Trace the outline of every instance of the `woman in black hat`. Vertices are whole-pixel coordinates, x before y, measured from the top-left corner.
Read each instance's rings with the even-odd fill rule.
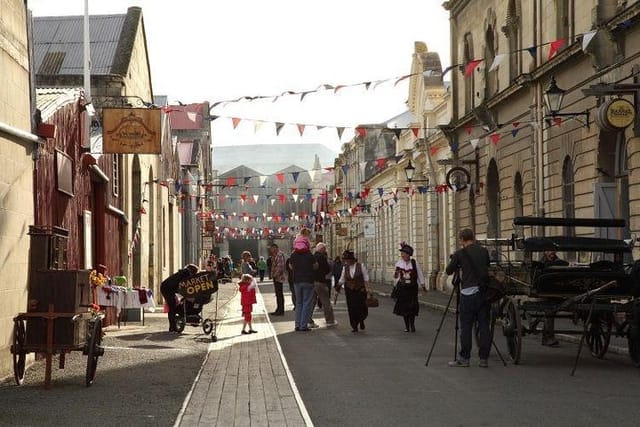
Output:
[[[358,332],[358,326],[361,331],[365,329],[364,321],[368,315],[368,308],[366,304],[366,298],[370,292],[370,288],[368,272],[364,264],[358,262],[353,252],[349,250],[345,250],[342,255],[344,267],[338,283],[337,291],[339,292],[340,286],[345,285],[345,294],[347,305],[350,324],[354,333]]]
[[[394,277],[396,280],[396,302],[393,311],[394,314],[403,316],[405,327],[405,332],[415,332],[415,318],[418,314],[419,310],[418,293],[418,285],[424,287],[425,282],[423,273],[417,264],[416,260],[412,258],[414,248],[402,241],[400,248],[401,259],[396,263]]]

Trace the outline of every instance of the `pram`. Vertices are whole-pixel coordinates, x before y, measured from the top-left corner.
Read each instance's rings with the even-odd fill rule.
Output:
[[[178,294],[182,297],[177,306],[176,328],[178,332],[182,332],[187,324],[198,327],[202,327],[204,334],[210,335],[213,342],[217,342],[216,331],[216,325],[213,319],[207,318],[203,318],[202,313],[203,307],[211,302],[215,293],[216,306],[215,311],[217,316],[218,288],[217,275],[213,272],[202,272],[180,283]]]

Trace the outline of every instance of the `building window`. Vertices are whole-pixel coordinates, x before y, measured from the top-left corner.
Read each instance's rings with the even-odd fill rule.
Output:
[[[505,25],[502,30],[506,37],[508,42],[509,72],[509,81],[512,82],[520,74],[521,42],[521,20],[520,13],[521,9],[519,0],[509,0],[508,5],[506,21]]]
[[[463,74],[465,93],[464,99],[464,103],[465,113],[470,112],[474,108],[475,76],[472,72],[472,76],[467,76]],[[471,61],[474,60],[473,47],[473,41],[471,32],[464,35],[464,47],[463,58],[465,66]]]
[[[571,27],[570,0],[555,0],[556,4],[556,39],[565,39],[566,42],[564,46],[565,46],[570,42],[571,34]]]
[[[112,186],[112,192],[114,197],[118,197],[119,193],[120,179],[119,180],[120,172],[120,154],[112,154],[112,180],[111,178]]]
[[[487,175],[487,214],[488,218],[487,227],[487,237],[492,238],[492,237],[499,238],[501,232],[500,228],[501,216],[500,218],[501,210],[499,176],[496,160],[492,159],[489,164]]]
[[[497,70],[489,71],[489,69],[493,63],[496,55],[495,40],[493,25],[489,25],[485,33],[485,55],[484,60],[485,68],[484,66],[485,76],[485,99],[488,99],[497,93],[498,89],[497,82]]]
[[[567,156],[563,162],[562,181],[563,218],[575,218],[575,188],[573,164],[569,156]],[[564,236],[575,236],[575,228],[571,226],[564,227]]]

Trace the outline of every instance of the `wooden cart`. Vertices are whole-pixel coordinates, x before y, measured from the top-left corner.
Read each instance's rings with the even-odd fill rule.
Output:
[[[18,314],[14,319],[13,338],[11,349],[13,356],[14,377],[18,386],[23,383],[26,366],[26,357],[29,352],[41,355],[46,359],[45,376],[45,388],[51,388],[52,359],[54,355],[59,354],[59,368],[64,369],[66,354],[72,351],[81,351],[88,357],[84,384],[89,387],[94,381],[99,357],[105,353],[102,345],[102,314],[90,311],[92,299],[89,278],[90,270],[37,270],[30,282],[28,308],[27,312]]]

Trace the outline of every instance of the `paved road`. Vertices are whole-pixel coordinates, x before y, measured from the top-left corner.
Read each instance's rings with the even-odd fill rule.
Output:
[[[339,324],[337,329],[321,328],[309,333],[293,333],[292,312],[283,317],[271,318],[290,368],[314,425],[386,426],[391,424],[404,426],[501,425],[545,425],[566,426],[589,425],[637,425],[640,413],[637,397],[640,393],[640,373],[624,355],[608,354],[605,360],[594,360],[586,350],[581,359],[575,376],[570,376],[577,348],[575,344],[563,343],[560,348],[552,349],[539,345],[539,337],[524,340],[522,365],[504,367],[493,351],[489,369],[478,368],[475,359],[471,368],[450,368],[445,365],[454,355],[454,317],[448,315],[428,368],[424,363],[443,312],[423,308],[416,323],[417,334],[405,333],[402,319],[392,314],[392,300],[382,297],[380,307],[370,310],[366,332],[354,334],[350,331],[343,296],[335,307]],[[261,287],[268,308],[274,304],[267,287]],[[320,325],[324,323],[320,311],[316,311],[315,317]],[[498,338],[499,348],[506,354],[504,342]]]

